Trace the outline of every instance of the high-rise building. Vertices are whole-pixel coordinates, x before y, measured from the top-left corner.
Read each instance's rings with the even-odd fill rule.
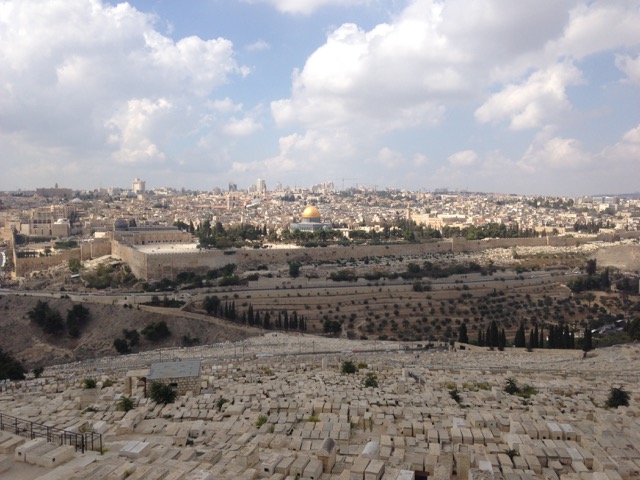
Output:
[[[256,186],[256,192],[259,194],[263,194],[267,192],[267,190],[266,183],[264,179],[257,179]]]
[[[132,183],[132,189],[133,193],[137,194],[146,192],[145,191],[146,185],[145,181],[138,178],[137,179],[136,177]]]
[[[237,184],[233,182],[229,182],[228,187],[228,191],[231,192],[236,192],[237,190]]]

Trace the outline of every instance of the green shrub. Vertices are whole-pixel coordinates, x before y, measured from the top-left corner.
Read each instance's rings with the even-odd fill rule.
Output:
[[[615,387],[611,388],[606,404],[606,408],[617,408],[621,406],[629,406],[630,394],[621,387]]]
[[[530,385],[526,384],[521,387],[518,386],[516,382],[513,378],[508,378],[505,386],[503,390],[511,395],[517,395],[523,398],[527,399],[534,395],[538,394],[538,390],[534,387]]]
[[[353,361],[343,361],[341,365],[341,373],[344,374],[354,374],[359,370]]]
[[[121,338],[117,338],[113,341],[113,345],[117,352],[122,355],[123,354],[127,354],[131,352],[130,346],[126,340]]]
[[[519,390],[518,396],[525,398],[529,398],[534,395],[538,394],[538,390],[534,387],[530,385],[526,384]]]
[[[96,388],[97,384],[96,380],[93,378],[85,378],[83,382],[83,388],[86,389],[91,389]]]
[[[512,461],[514,457],[519,456],[519,452],[517,450],[513,449],[507,449],[509,450],[505,450],[504,453],[505,454],[506,454]]]
[[[365,388],[376,388],[379,386],[378,383],[377,375],[373,372],[368,372],[366,375],[365,379],[363,380],[363,384]]]
[[[317,416],[313,415],[306,419],[307,422],[318,423],[320,420]]]
[[[25,369],[21,362],[11,355],[5,352],[0,348],[0,379],[23,380],[25,377],[26,370]]]
[[[516,382],[513,378],[507,378],[505,388],[504,386],[504,391],[509,394],[512,395],[516,394],[519,392],[519,388]]]
[[[122,396],[119,400],[117,404],[117,410],[120,411],[127,412],[131,410],[135,407],[133,401],[130,397]]]
[[[452,388],[454,389],[450,389],[448,393],[449,393],[450,397],[457,403],[459,404],[461,402],[461,398],[457,389],[458,388]]]
[[[260,415],[257,420],[256,423],[256,427],[258,427],[258,428],[265,424],[267,422],[268,418],[266,415]]]
[[[220,411],[222,408],[224,404],[228,402],[229,401],[221,396],[217,399],[215,405],[218,411]]]
[[[165,321],[163,320],[158,322],[153,322],[145,326],[141,331],[142,335],[144,335],[146,339],[153,342],[157,342],[165,339],[172,335]]]
[[[150,397],[154,402],[159,403],[166,404],[174,402],[177,396],[176,391],[170,386],[154,380],[151,384],[150,393]]]

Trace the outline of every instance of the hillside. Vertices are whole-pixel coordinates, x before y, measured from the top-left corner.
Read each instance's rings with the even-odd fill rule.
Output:
[[[158,309],[147,311],[142,308],[126,308],[121,305],[83,304],[90,310],[90,319],[78,339],[71,339],[66,332],[58,336],[47,335],[29,319],[28,312],[33,309],[39,299],[35,297],[12,295],[0,295],[0,348],[12,354],[23,362],[27,368],[43,365],[48,365],[113,355],[117,354],[113,346],[113,339],[122,336],[122,329],[135,329],[139,331],[147,324],[164,320],[169,328],[171,335],[168,339],[158,342],[151,342],[141,337],[140,345],[134,348],[134,352],[182,345],[184,336],[209,344],[228,341],[236,341],[252,335],[250,330],[213,319],[185,318],[180,316],[178,311],[167,309]],[[75,304],[70,299],[46,298],[44,300],[66,320],[67,311]]]

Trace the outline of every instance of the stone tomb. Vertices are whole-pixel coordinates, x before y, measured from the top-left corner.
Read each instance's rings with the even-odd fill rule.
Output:
[[[195,395],[199,395],[201,386],[200,373],[201,359],[184,360],[168,362],[152,363],[147,380],[168,385],[175,389],[178,396],[184,395],[188,392],[192,392]]]

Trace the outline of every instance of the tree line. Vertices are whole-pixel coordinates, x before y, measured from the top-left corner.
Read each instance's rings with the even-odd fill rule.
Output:
[[[580,348],[585,351],[589,351],[593,349],[592,331],[589,327],[585,327],[581,344],[577,346],[575,333],[565,322],[555,325],[550,325],[547,337],[543,328],[539,328],[537,324],[529,331],[528,341],[523,323],[521,323],[515,335],[512,345],[517,348],[525,348],[529,350],[542,348],[557,349],[573,349]],[[507,342],[504,328],[499,329],[495,319],[485,330],[479,329],[475,345],[496,348],[501,351],[505,348]],[[458,342],[463,343],[470,343],[466,323],[462,323],[459,328]]]
[[[276,317],[272,311],[266,311],[262,312],[254,308],[252,304],[248,305],[247,309],[239,313],[236,307],[235,301],[228,301],[222,302],[218,296],[206,296],[203,302],[203,306],[208,315],[219,317],[237,323],[245,325],[267,329],[273,329],[289,331],[307,331],[307,320],[304,315],[300,315],[294,310],[291,314],[285,309],[278,312]]]

